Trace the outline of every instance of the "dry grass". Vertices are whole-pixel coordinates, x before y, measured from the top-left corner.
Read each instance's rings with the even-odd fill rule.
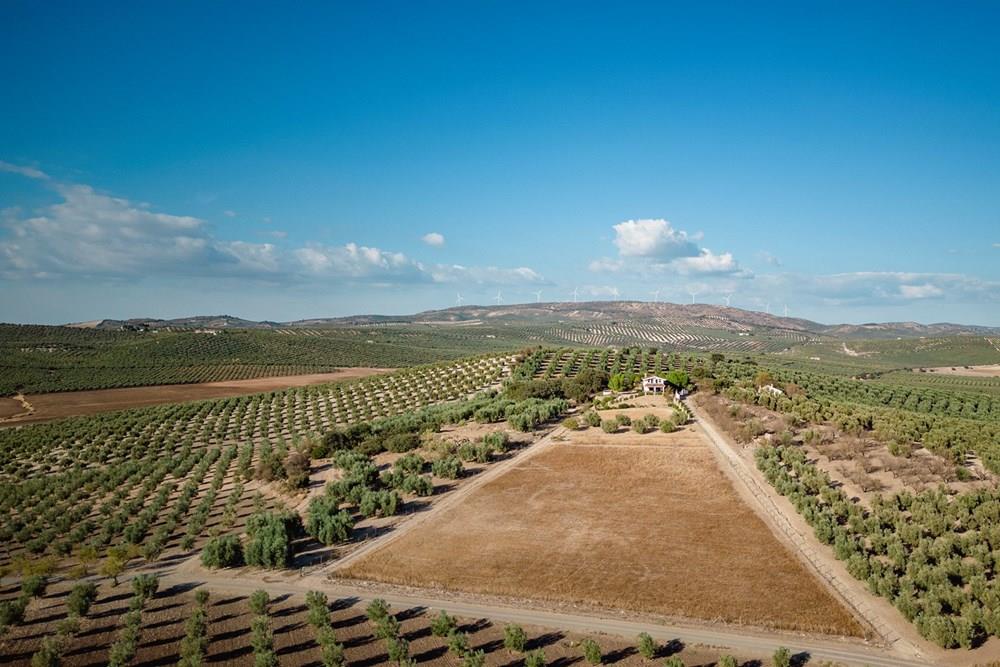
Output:
[[[345,576],[409,585],[447,589],[744,624],[847,635],[861,635],[859,625],[774,537],[762,521],[740,500],[699,432],[692,427],[674,433],[599,435],[594,429],[575,433],[570,444],[560,444],[528,458],[507,473],[472,493],[466,500],[347,568]]]

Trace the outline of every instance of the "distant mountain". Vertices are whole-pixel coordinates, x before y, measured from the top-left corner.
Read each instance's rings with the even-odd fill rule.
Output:
[[[562,302],[484,306],[471,305],[428,311],[406,316],[358,315],[345,317],[304,319],[289,322],[253,321],[227,315],[198,316],[173,319],[137,318],[126,320],[104,320],[76,325],[104,329],[250,329],[307,328],[409,324],[474,326],[478,324],[542,325],[561,324],[573,325],[635,323],[664,326],[677,325],[743,334],[755,331],[780,335],[784,332],[795,337],[882,338],[957,335],[1000,335],[1000,328],[945,323],[925,324],[905,322],[827,325],[804,319],[787,317],[717,305],[658,303],[630,301],[593,301],[580,303]]]

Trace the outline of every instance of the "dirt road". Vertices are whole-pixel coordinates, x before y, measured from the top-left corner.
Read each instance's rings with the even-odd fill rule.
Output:
[[[708,439],[718,451],[720,459],[736,483],[741,485],[760,515],[779,534],[785,536],[785,542],[797,551],[818,577],[827,582],[829,586],[856,615],[865,620],[896,653],[922,659],[922,651],[911,641],[901,635],[910,632],[909,628],[900,627],[898,615],[885,601],[870,595],[861,584],[847,573],[846,568],[829,553],[824,553],[809,535],[803,534],[798,516],[789,516],[777,497],[777,493],[751,468],[751,464],[736,451],[726,437],[720,433],[693,400],[689,405]]]
[[[684,643],[728,648],[737,653],[767,657],[779,646],[787,646],[793,654],[807,653],[812,661],[830,661],[837,664],[878,667],[925,667],[930,664],[915,658],[895,655],[883,649],[846,641],[828,641],[782,633],[742,632],[736,628],[704,625],[673,625],[510,606],[498,603],[483,603],[437,598],[431,595],[395,593],[377,591],[349,584],[335,583],[317,576],[301,577],[268,576],[231,578],[212,574],[198,577],[167,573],[162,578],[162,585],[197,584],[216,590],[248,593],[261,588],[272,594],[303,594],[310,590],[322,590],[331,597],[341,599],[351,598],[365,602],[378,597],[384,599],[396,608],[422,607],[434,610],[443,609],[452,614],[469,618],[488,618],[497,622],[522,624],[583,633],[600,633],[632,639],[644,631],[659,641],[679,640]]]

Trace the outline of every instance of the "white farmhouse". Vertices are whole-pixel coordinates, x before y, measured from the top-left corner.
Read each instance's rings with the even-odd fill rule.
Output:
[[[646,394],[651,393],[656,394],[660,394],[664,393],[667,383],[665,379],[654,375],[643,377],[642,382],[643,393]]]

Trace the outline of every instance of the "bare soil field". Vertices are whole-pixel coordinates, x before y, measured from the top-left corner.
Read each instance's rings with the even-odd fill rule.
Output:
[[[419,530],[407,533],[345,567],[340,576],[405,585],[551,602],[764,627],[855,636],[863,634],[857,622],[772,534],[765,524],[740,499],[723,473],[698,426],[690,426],[671,434],[606,434],[595,428],[572,433],[566,442],[525,457],[501,476],[474,490],[464,501],[429,518]]]
[[[993,364],[991,365],[968,366],[938,367],[915,370],[913,372],[921,372],[921,370],[935,374],[974,377],[1000,377],[1000,364]]]
[[[28,395],[25,398],[34,410],[30,415],[5,421],[3,425],[15,425],[42,422],[56,419],[153,405],[229,397],[282,390],[290,388],[360,378],[390,372],[394,369],[353,367],[342,369],[334,373],[325,373],[194,384],[164,385]],[[4,407],[0,412],[0,418],[9,417]],[[3,399],[5,405],[13,399]]]
[[[187,619],[195,609],[194,592],[184,585],[160,591],[144,611],[138,651],[132,666],[176,665]],[[246,594],[211,589],[208,605],[209,637],[206,662],[217,665],[245,665],[253,663],[250,627],[252,616]],[[102,667],[108,663],[108,653],[120,630],[118,623],[128,609],[129,587],[124,583],[117,588],[103,587],[88,617],[82,621],[79,633],[70,641],[62,662],[65,667]],[[269,610],[276,651],[282,667],[319,666],[321,657],[314,630],[308,623],[304,595],[273,595]],[[9,629],[0,647],[0,663],[27,666],[42,640],[66,614],[65,601],[69,586],[59,584],[30,606],[24,624]],[[365,616],[364,605],[353,600],[331,600],[331,621],[338,641],[345,645],[345,655],[348,665],[372,666],[389,663],[385,642],[374,637],[374,627]],[[437,612],[418,607],[390,609],[401,622],[401,635],[410,642],[410,654],[421,664],[454,666],[460,661],[448,651],[446,639],[432,636],[429,625]],[[528,650],[543,649],[549,665],[584,664],[580,644],[584,635],[527,626]],[[459,618],[459,630],[468,633],[472,650],[484,650],[490,665],[520,665],[519,657],[503,648],[503,625],[484,619]],[[605,664],[632,665],[651,664],[639,656],[633,643],[619,638],[591,635],[601,645]],[[687,665],[710,665],[718,661],[719,650],[700,646],[685,646],[677,642],[662,648],[660,656],[679,655]],[[13,588],[3,591],[4,599],[16,594]]]
[[[13,398],[0,398],[0,419],[9,418],[24,411],[22,404],[17,400]]]

